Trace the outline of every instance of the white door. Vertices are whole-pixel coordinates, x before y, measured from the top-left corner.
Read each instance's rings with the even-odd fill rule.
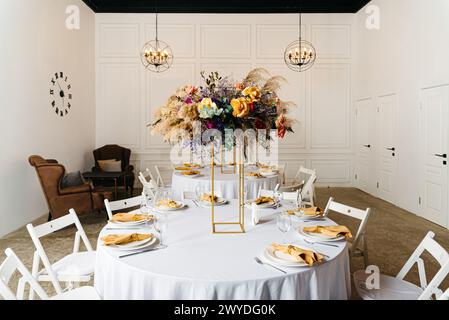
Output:
[[[397,95],[379,96],[378,117],[378,153],[377,196],[387,201],[394,203],[396,198],[395,193],[397,180],[396,176],[397,170],[397,164],[398,150],[396,142],[396,117]]]
[[[448,216],[448,185],[447,158],[449,151],[448,141],[449,91],[449,86],[442,86],[422,90],[421,118],[423,123],[422,132],[423,146],[422,144],[423,156],[423,180],[421,196],[421,208],[422,216],[427,219],[442,226],[449,227]]]
[[[375,171],[375,127],[376,111],[371,98],[367,99],[359,100],[356,103],[356,113],[357,121],[356,119],[357,133],[357,163],[356,182],[359,189],[371,194],[375,193],[376,186]]]

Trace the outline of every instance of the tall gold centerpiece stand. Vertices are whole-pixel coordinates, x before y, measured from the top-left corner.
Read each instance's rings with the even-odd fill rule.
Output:
[[[238,164],[234,163],[234,171],[227,173],[229,174],[235,174],[235,171],[238,167],[239,195],[239,204],[238,221],[227,221],[221,222],[216,220],[215,209],[215,175],[216,165],[214,161],[214,147],[212,144],[212,150],[211,177],[211,193],[212,198],[211,211],[211,216],[212,230],[213,234],[238,234],[245,233],[245,206],[244,185],[245,181],[244,164],[242,155],[243,151],[239,153],[239,160]],[[221,166],[221,173],[227,174],[223,170],[223,163]],[[219,230],[220,225],[222,227],[226,227],[226,230]],[[236,151],[234,147],[234,160],[236,157]],[[220,150],[223,152],[223,149]]]

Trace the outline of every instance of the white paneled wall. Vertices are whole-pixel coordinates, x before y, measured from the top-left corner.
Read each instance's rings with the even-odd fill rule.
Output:
[[[281,98],[297,103],[298,107],[291,110],[291,115],[298,120],[294,127],[295,134],[289,135],[280,145],[280,161],[288,163],[288,175],[292,178],[300,165],[315,168],[319,171],[319,184],[333,186],[350,186],[353,180],[352,105],[351,87],[352,81],[353,15],[308,15],[304,17],[304,36],[313,42],[318,52],[318,60],[313,70],[300,74],[289,70],[284,64],[283,53],[288,44],[298,38],[298,15],[199,15],[185,14],[160,16],[160,39],[171,45],[175,56],[174,65],[167,73],[155,74],[144,70],[140,63],[139,52],[145,42],[155,37],[154,15],[96,14],[97,125],[96,140],[98,146],[110,143],[118,143],[133,150],[132,162],[138,170],[168,161],[169,157],[169,146],[158,136],[152,136],[146,125],[152,121],[152,114],[182,84],[202,85],[200,71],[218,71],[239,81],[250,69],[261,66],[266,68],[274,75],[282,75],[289,80],[281,92]]]
[[[365,27],[368,15],[363,8],[356,16],[355,32],[353,37],[357,50],[353,56],[355,73],[353,84],[355,103],[358,109],[359,131],[360,142],[356,145],[359,178],[356,185],[370,193],[444,226],[449,227],[448,200],[448,167],[434,154],[449,154],[449,144],[444,129],[449,121],[447,114],[449,107],[448,99],[449,75],[449,43],[443,39],[449,39],[449,2],[445,0],[422,1],[418,0],[372,0],[368,5],[377,7],[380,14],[380,28],[372,30]],[[371,150],[364,149],[363,144],[371,144]],[[394,147],[396,151],[387,150]]]

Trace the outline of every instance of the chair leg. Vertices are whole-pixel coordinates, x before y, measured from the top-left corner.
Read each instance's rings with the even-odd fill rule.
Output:
[[[369,266],[368,255],[367,241],[366,240],[364,236],[363,239],[363,255],[365,267],[365,269]]]
[[[17,296],[18,300],[24,300],[25,290],[26,286],[26,282],[24,278],[22,277],[19,279],[17,291]]]
[[[52,216],[50,211],[48,215],[48,221],[47,219],[48,222],[52,220]]]

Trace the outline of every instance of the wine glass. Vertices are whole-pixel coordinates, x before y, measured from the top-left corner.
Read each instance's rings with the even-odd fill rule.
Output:
[[[279,230],[283,233],[288,233],[286,232],[290,231],[291,225],[291,219],[289,215],[285,213],[281,213],[277,216],[276,221],[277,225]]]
[[[142,194],[141,199],[140,208],[140,212],[143,214],[148,214],[149,212],[149,204],[148,199],[145,194]]]
[[[160,201],[168,199],[173,200],[173,193],[171,189],[169,188],[159,188],[156,192],[153,203],[154,208],[158,209],[157,208],[157,205]]]
[[[167,229],[168,223],[168,219],[166,215],[164,214],[157,214],[154,219],[154,226],[155,230],[159,233],[159,236],[160,246],[165,246],[164,235]]]

